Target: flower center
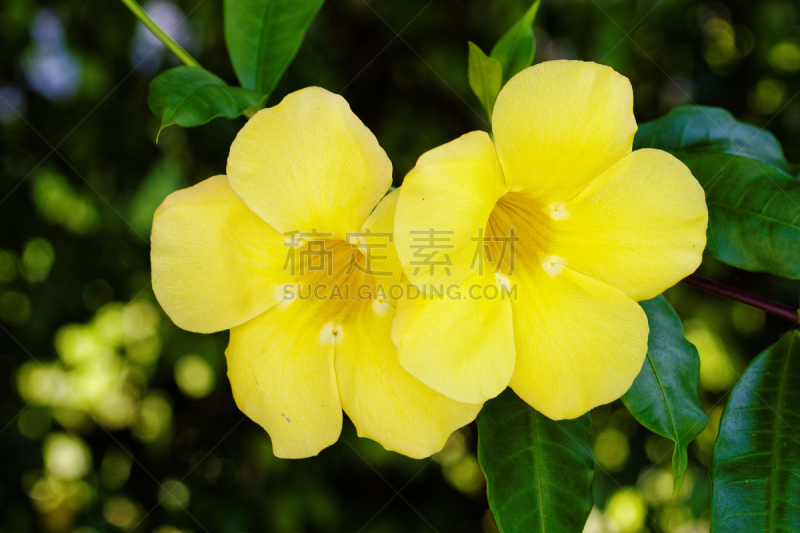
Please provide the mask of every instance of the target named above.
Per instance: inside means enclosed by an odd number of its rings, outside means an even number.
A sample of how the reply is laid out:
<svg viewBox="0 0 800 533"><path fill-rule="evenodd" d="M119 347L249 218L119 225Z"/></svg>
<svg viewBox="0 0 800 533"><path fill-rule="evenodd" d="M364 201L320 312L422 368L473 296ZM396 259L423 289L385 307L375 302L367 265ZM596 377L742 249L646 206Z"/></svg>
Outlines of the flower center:
<svg viewBox="0 0 800 533"><path fill-rule="evenodd" d="M519 269L540 265L551 275L557 275L565 263L561 258L548 254L548 249L553 241L554 231L554 221L563 220L570 216L563 202L545 205L521 192L511 191L498 200L487 222L484 244L484 259L495 267L495 272L505 276L510 276Z"/></svg>
<svg viewBox="0 0 800 533"><path fill-rule="evenodd" d="M285 270L292 280L289 286L276 288L276 295L280 300L278 307L287 307L295 302L316 305L315 313L327 322L320 334L320 342L331 342L340 343L343 336L341 321L361 305L369 304L379 317L387 313L389 304L386 300L384 291L388 291L388 277L380 275L369 253L365 253L364 243L354 237L353 244L335 239L313 237L306 234L294 239L293 244L287 248Z"/></svg>

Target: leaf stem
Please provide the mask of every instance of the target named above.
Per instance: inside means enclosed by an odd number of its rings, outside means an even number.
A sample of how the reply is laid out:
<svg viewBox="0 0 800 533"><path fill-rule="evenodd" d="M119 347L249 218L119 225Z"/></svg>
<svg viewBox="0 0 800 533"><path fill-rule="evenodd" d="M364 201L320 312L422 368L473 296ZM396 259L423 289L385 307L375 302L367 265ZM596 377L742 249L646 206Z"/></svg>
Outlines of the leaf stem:
<svg viewBox="0 0 800 533"><path fill-rule="evenodd" d="M798 310L788 305L782 304L757 295L752 294L716 281L693 274L682 280L685 283L709 292L762 310L766 312L794 323L800 322L800 317L798 314Z"/></svg>
<svg viewBox="0 0 800 533"><path fill-rule="evenodd" d="M175 55L187 66L200 67L200 65L188 52L172 39L158 27L139 4L134 0L121 0L136 17Z"/></svg>

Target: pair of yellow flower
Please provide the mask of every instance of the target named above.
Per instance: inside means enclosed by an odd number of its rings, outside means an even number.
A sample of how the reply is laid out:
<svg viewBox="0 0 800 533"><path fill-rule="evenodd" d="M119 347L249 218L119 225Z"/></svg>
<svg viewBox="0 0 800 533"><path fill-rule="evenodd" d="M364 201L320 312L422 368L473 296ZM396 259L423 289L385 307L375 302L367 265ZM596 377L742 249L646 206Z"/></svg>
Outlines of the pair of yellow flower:
<svg viewBox="0 0 800 533"><path fill-rule="evenodd" d="M573 418L623 395L641 369L647 348L648 322L637 301L652 298L698 268L705 243L707 212L703 191L684 164L665 152L649 149L632 152L635 124L630 82L606 66L574 61L552 61L526 69L509 81L496 100L492 139L486 132L472 132L422 155L399 189L390 193L392 165L375 138L340 96L312 87L288 95L279 105L258 112L242 129L231 146L226 173L170 195L155 214L152 237L153 288L160 304L180 328L203 333L229 329L228 374L239 409L270 432L276 456L295 458L313 456L339 438L343 409L363 436L410 457L425 457L441 449L450 433L474 419L483 403L509 386L533 407L552 419ZM413 298L402 289L409 286L458 288L441 297ZM289 268L314 246L318 267ZM305 285L322 288L312 298L299 298ZM488 289L506 289L504 297L479 297ZM369 268L354 268L353 261L371 256ZM399 287L392 298L376 288Z"/></svg>

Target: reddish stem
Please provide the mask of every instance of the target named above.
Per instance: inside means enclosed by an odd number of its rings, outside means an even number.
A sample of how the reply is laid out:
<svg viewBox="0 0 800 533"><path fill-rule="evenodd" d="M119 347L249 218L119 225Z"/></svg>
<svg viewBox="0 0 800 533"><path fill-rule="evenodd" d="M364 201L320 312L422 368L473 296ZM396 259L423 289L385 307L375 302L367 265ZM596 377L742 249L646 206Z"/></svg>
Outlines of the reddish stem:
<svg viewBox="0 0 800 533"><path fill-rule="evenodd" d="M798 310L790 306L776 302L706 278L693 274L682 280L686 284L694 286L706 291L762 310L766 312L792 322L796 323L800 322L800 318L798 314Z"/></svg>

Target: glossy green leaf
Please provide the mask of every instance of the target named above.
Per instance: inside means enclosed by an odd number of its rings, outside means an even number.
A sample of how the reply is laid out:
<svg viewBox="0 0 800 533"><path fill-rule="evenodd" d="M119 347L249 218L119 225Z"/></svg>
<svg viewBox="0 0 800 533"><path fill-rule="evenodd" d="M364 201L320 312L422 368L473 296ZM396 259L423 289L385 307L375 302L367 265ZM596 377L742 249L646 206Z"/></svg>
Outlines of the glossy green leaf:
<svg viewBox="0 0 800 533"><path fill-rule="evenodd" d="M800 332L793 331L758 356L750 365L732 391L721 420L718 437L714 446L711 472L712 480L712 501L711 532L743 532L786 533L800 531L800 386Z"/></svg>
<svg viewBox="0 0 800 533"><path fill-rule="evenodd" d="M488 56L476 45L472 42L468 42L469 47L468 70L468 78L470 86L486 111L490 122L491 122L492 112L495 101L502 85L503 72L502 65L495 59Z"/></svg>
<svg viewBox="0 0 800 533"><path fill-rule="evenodd" d="M784 170L788 168L780 143L770 132L749 124L738 121L726 110L720 108L700 106L687 106L674 109L659 119L640 125L634 140L634 149L650 147L673 152L704 153L724 153L754 158L774 165Z"/></svg>
<svg viewBox="0 0 800 533"><path fill-rule="evenodd" d="M672 460L674 495L680 489L688 464L688 444L701 433L709 420L701 406L698 395L700 362L697 349L684 338L681 320L664 297L659 297L639 303L647 314L650 331L648 341L648 352L642 370L627 393L622 398L623 403L639 422L652 431L675 442Z"/></svg>
<svg viewBox="0 0 800 533"><path fill-rule="evenodd" d="M526 12L501 38L494 46L490 55L502 65L503 71L503 83L507 82L511 77L532 64L535 53L535 39L532 27L541 0L536 0Z"/></svg>
<svg viewBox="0 0 800 533"><path fill-rule="evenodd" d="M297 53L303 41L307 29L325 0L224 0L224 28L225 40L236 75L243 87L270 95L285 71Z"/></svg>
<svg viewBox="0 0 800 533"><path fill-rule="evenodd" d="M153 113L162 120L159 133L166 127L174 124L185 127L191 127L204 124L217 117L235 118L243 114L247 109L260 107L264 103L266 96L250 90L228 86L222 79L199 67L180 66L166 71L151 81L149 89L148 104Z"/></svg>
<svg viewBox="0 0 800 533"><path fill-rule="evenodd" d="M709 213L709 222L707 251L716 258L733 266L752 271L767 272L790 279L800 279L800 182L777 168L755 159L721 153L713 154L690 154L677 152L677 156L688 166L705 190Z"/></svg>
<svg viewBox="0 0 800 533"><path fill-rule="evenodd" d="M487 402L478 417L478 459L486 476L488 501L500 533L581 533L592 507L592 487L594 476L594 459L592 453L592 430L590 416L586 414L575 420L552 421L523 402L509 388L498 397Z"/></svg>

